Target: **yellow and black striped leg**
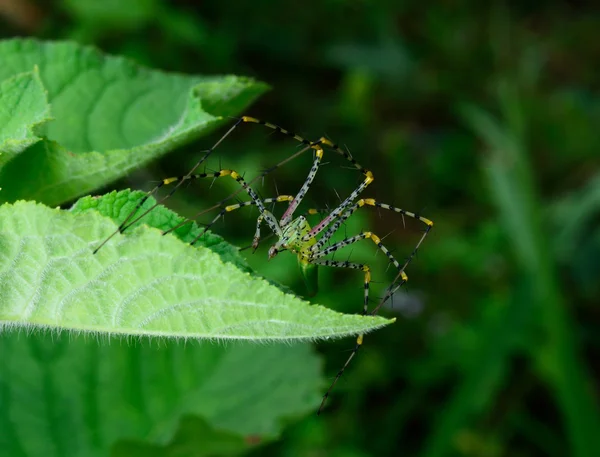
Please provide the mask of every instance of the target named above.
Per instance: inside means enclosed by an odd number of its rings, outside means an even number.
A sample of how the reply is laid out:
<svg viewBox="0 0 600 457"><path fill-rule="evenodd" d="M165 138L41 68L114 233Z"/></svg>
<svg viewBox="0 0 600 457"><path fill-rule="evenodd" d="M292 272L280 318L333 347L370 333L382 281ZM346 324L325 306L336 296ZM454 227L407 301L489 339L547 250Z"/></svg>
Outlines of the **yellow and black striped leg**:
<svg viewBox="0 0 600 457"><path fill-rule="evenodd" d="M183 183L189 179L193 179L194 173L198 168L214 151L243 121L240 118L211 148L205 151L204 154L186 175L179 177L165 179L143 197L138 203L134 209L119 226L117 230L101 243L93 252L94 254L111 239L115 235L124 231L129 227L149 213L172 196ZM175 182L178 184L165 196L159 200L142 214L132 221L130 221L133 216L153 194L157 192L162 186L170 184Z"/></svg>
<svg viewBox="0 0 600 457"><path fill-rule="evenodd" d="M161 188L174 183L178 183L178 185L167 194L161 201L163 201L173 195L179 185L187 180L192 180L210 177L216 177L217 173L204 173L200 174L184 175L176 177L172 177L164 179L143 197L138 202L135 207L126 218L119 226L116 231L107 237L93 252L95 254L113 237L118 233L122 233L145 216L160 203L157 203L132 220L131 219L150 197Z"/></svg>
<svg viewBox="0 0 600 457"><path fill-rule="evenodd" d="M241 122L263 125L274 130L279 133L286 135L305 145L305 147L273 166L268 168L247 183L250 185L262 179L268 174L272 172L301 155L309 149L313 149L317 151L317 155L322 154L322 144L332 149L340 155L365 176L366 185L361 188L356 195L373 180L373 176L371 172L363 167L354 159L350 153L341 149L338 145L323 137L317 141L313 142L303 138L295 133L285 129L277 125L248 116L244 116L237 122L236 126ZM239 189L226 197L211 207L199 212L190 219L182 222L171 230L175 230L184 225L196 219L204 214L220 207L228 201L240 193L244 189ZM312 181L302 187L306 187L305 192L300 191L298 196L303 195L297 200L298 205L311 184ZM348 200L356 198L354 194ZM296 204L289 215L289 217L297 205ZM324 227L319 230L320 232Z"/></svg>
<svg viewBox="0 0 600 457"><path fill-rule="evenodd" d="M281 218L280 223L283 226L287 225L292 219L294 212L305 196L317 173L324 153L322 147L319 145L315 145L315 158L312 166L304 183L299 191L290 204L288 208Z"/></svg>
<svg viewBox="0 0 600 457"><path fill-rule="evenodd" d="M306 146L306 147L272 167L265 171L250 182L251 184L258 180L263 178L269 173L282 166L289 161L297 157L309 149L313 148L320 143L320 141L314 142L308 141L293 133L272 124L269 124L250 117L244 116L236 121L218 141L209 149L205 151L203 155L186 175L175 178L169 178L164 180L141 199L133 210L120 225L117 230L106 239L94 250L94 254L112 238L118 233L121 233L162 204L176 192L186 180L193 179L194 173L198 168L231 133L242 123L256 123L265 125L281 133L292 137ZM178 184L166 195L132 221L131 219L149 198L153 195L162 187L175 182ZM242 188L206 211L216 209L243 190ZM189 222L189 220L181 223L175 229ZM196 215L195 219L204 213L204 211Z"/></svg>
<svg viewBox="0 0 600 457"><path fill-rule="evenodd" d="M304 197L317 172L323 153L322 144L332 149L350 163L365 176L365 180L340 206L331 213L329 217L313 228L310 234L304 237L304 241L308 241L322 231L328 224L332 220L342 213L374 179L371 171L363 167L354 159L350 153L342 149L336 144L324 137L315 142L311 142L294 133L274 124L267 122L248 116L242 116L243 122L251 122L265 126L285 135L289 136L302 143L316 150L316 158L314 163L304 184L286 212L281 219L281 225L285 225L291 221L294 211L300 202Z"/></svg>
<svg viewBox="0 0 600 457"><path fill-rule="evenodd" d="M398 274L386 291L385 295L378 305L372 310L371 314L375 316L379 310L395 293L399 289L406 283L407 279L404 273L405 270L416 255L417 252L421 245L433 226L433 221L427 221L429 222L421 237L401 268Z"/></svg>
<svg viewBox="0 0 600 457"><path fill-rule="evenodd" d="M167 185L176 182L180 183L189 180L212 178L214 179L228 176L237 181L250 197L253 205L257 206L261 214L267 222L270 228L278 235L281 231L274 216L266 209L262 201L255 192L246 182L241 175L234 170L223 169L217 172L211 173L205 173L168 178L162 181L162 185ZM106 239L95 249L94 254L120 230L118 229ZM127 228L149 213L151 209L146 211L125 226ZM163 235L172 232L184 224L178 224L178 225L164 232ZM140 200L142 202L137 204L133 214L142 206L144 199L149 197L149 195ZM193 245L204 232L192 242ZM169 194L172 195L173 191Z"/></svg>
<svg viewBox="0 0 600 457"><path fill-rule="evenodd" d="M349 196L322 221L314 227L312 229L309 233L302 238L303 241L308 241L314 238L327 227L330 223L336 219L350 208L354 206L354 202L362 192L374 179L373 175L370 171L366 170L366 178ZM336 225L336 231L339 225Z"/></svg>
<svg viewBox="0 0 600 457"><path fill-rule="evenodd" d="M320 253L323 246L337 230L341 224L351 216L357 209L366 205L393 211L418 220L425 224L426 228L422 236L413 250L402 266L393 258L387 249L381 247L399 271L391 286L387 290L384 298L371 313L375 315L380 308L407 280L405 270L415 256L422 243L433 226L432 221L415 213L367 198L368 199L360 199L343 214L335 222L323 235L320 240L311 247L311 252Z"/></svg>
<svg viewBox="0 0 600 457"><path fill-rule="evenodd" d="M311 258L311 262L315 259L319 259L327 255L332 254L338 250L355 243L364 239L369 239L383 252L399 271L399 273L403 273L402 267L389 250L384 246L379 237L372 232L366 231L335 243L324 249L313 254ZM408 279L405 274L402 276L404 281Z"/></svg>
<svg viewBox="0 0 600 457"><path fill-rule="evenodd" d="M214 173L205 173L198 175L192 175L196 178L205 178L210 177L215 178L219 178L228 176L235 180L250 197L253 205L257 206L258 210L273 232L280 236L282 232L275 217L265 207L262 200L248 184L240 174L234 170L224 169ZM183 225L184 224L179 224L164 232L163 235L170 233ZM202 232L192 243L196 242L199 237L201 237L204 232ZM237 208L237 204L230 206Z"/></svg>
<svg viewBox="0 0 600 457"><path fill-rule="evenodd" d="M277 125L258 119L248 116L242 116L241 121L248 123L254 123L265 126L278 132L293 138L297 141L307 146L312 147L319 145L324 145L332 149L350 163L355 168L361 172L366 177L370 172L359 164L352 156L349 152L345 151L336 144L324 137L321 137L318 141L312 142L291 131L285 129Z"/></svg>
<svg viewBox="0 0 600 457"><path fill-rule="evenodd" d="M362 315L366 315L368 312L369 294L369 286L371 279L370 269L367 265L355 263L347 262L318 259L311 260L310 261L311 264L326 266L330 267L345 268L360 270L364 271L364 301ZM319 416L331 392L346 369L359 350L363 343L364 335L360 334L357 338L355 346L350 355L340 370L339 370L330 386L324 395L320 406L317 413Z"/></svg>
<svg viewBox="0 0 600 457"><path fill-rule="evenodd" d="M333 253L340 249L355 243L364 239L369 239L383 252L399 271L403 282L409 280L401 266L391 253L382 243L380 238L372 232L367 231L338 242L324 249L313 254L311 258L311 263L329 266L336 266L350 268L362 267L365 274L364 290L365 290L363 310L363 315L368 314L369 285L370 279L370 273L368 267L360 265L354 266L350 266L349 262L337 262L320 260L320 258ZM335 384L359 349L363 341L363 335L359 335L356 346L342 368L338 373L333 383L323 399L319 412L320 412L328 395L333 388Z"/></svg>
<svg viewBox="0 0 600 457"><path fill-rule="evenodd" d="M426 227L422 235L410 254L406 259L404 263L399 270L398 274L392 283L387 289L383 299L380 302L371 312L372 315L375 315L387 300L392 297L395 292L406 283L407 279L404 272L417 253L421 245L433 227L433 221L423 217L416 213L411 212L379 202L373 199L364 199L365 204L374 207L386 209L412 218L421 221Z"/></svg>
<svg viewBox="0 0 600 457"><path fill-rule="evenodd" d="M204 234L208 230L222 217L227 213L249 206L258 206L254 200L250 200L248 201L242 202L224 207L213 219L210 223L205 226L202 231L190 244L192 245L196 243ZM281 195L277 197L262 199L263 206L271 203L288 202L293 200L293 196L289 195ZM264 220L263 212L259 216L259 220Z"/></svg>

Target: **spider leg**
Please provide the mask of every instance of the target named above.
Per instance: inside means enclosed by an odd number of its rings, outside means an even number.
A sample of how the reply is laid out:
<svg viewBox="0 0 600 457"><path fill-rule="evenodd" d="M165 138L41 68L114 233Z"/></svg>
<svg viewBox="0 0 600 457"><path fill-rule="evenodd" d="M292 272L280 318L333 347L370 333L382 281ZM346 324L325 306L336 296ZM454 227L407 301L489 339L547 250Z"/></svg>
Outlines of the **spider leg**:
<svg viewBox="0 0 600 457"><path fill-rule="evenodd" d="M305 196L317 173L323 156L323 148L319 145L312 146L315 150L315 158L312 166L304 183L299 191L289 205L288 208L280 220L280 225L283 226L287 225L292 219L294 212Z"/></svg>
<svg viewBox="0 0 600 457"><path fill-rule="evenodd" d="M323 156L323 149L320 145L324 145L332 149L365 175L364 187L360 188L355 195L351 195L347 200L351 203L364 188L373 181L373 176L371 172L363 167L353 158L351 154L326 138L322 136L317 142L311 142L292 132L277 125L244 115L241 119L245 122L251 122L263 125L285 135L289 136L302 143L316 150L313 165L302 187L280 220L281 227L287 225L292 219L294 212L306 194L316 175ZM313 229L316 236L331 220L338 216L333 214L325 224L321 223L316 227L324 227L317 230Z"/></svg>
<svg viewBox="0 0 600 457"><path fill-rule="evenodd" d="M241 186L241 190L245 191L251 199L251 203L237 203L224 208L220 214L206 227L200 235L193 240L191 244L195 243L213 223L226 212L234 210L244 206L253 205L257 206L263 218L267 223L273 232L280 235L281 231L276 219L271 212L266 209L264 200L260 198L239 173L234 170L225 169L212 173L204 173L196 175L192 175L193 179L211 178L215 179L223 177L231 177ZM290 196L281 196L266 200L267 204L280 199L280 201L288 201ZM173 231L185 224L181 223L162 233L164 235ZM179 178L169 178L174 180ZM189 220L184 222L189 222Z"/></svg>
<svg viewBox="0 0 600 457"><path fill-rule="evenodd" d="M328 226L332 221L336 219L355 203L353 203L362 192L374 179L372 172L366 169L366 177L364 181L335 209L324 219L318 224L307 234L301 239L304 241L308 241L314 238ZM321 247L331 235L320 245ZM335 230L339 227L339 223Z"/></svg>
<svg viewBox="0 0 600 457"><path fill-rule="evenodd" d="M203 230L190 244L195 244L204 234L208 230L225 214L247 206L257 206L257 201L252 200L242 202L226 206L216 215L210 223L205 226ZM271 198L261 199L263 206L271 203L288 202L292 200L294 196L288 195L279 195L281 196ZM259 226L260 222L257 222L257 229L254 240L258 246L259 230ZM264 220L264 213L261 213L259 217L259 221Z"/></svg>
<svg viewBox="0 0 600 457"><path fill-rule="evenodd" d="M363 314L375 315L386 300L400 287L408 280L405 270L423 241L433 226L433 222L417 214L370 199L360 199L343 213L316 244L311 247L312 254L307 259L310 263L327 266L346 268L362 269L365 273ZM349 218L354 212L365 205L390 210L421 221L426 225L426 230L404 264L401 264L383 244L380 238L372 232L366 231L335 243L325 249L321 249L343 222ZM370 272L366 265L325 260L321 258L349 245L364 239L369 239L387 256L389 260L397 269L398 273L392 284L388 289L384 298L370 313L368 313ZM341 376L356 354L363 343L364 334L358 336L356 345L346 362L336 376L333 382L323 398L318 414L320 413L330 393Z"/></svg>
<svg viewBox="0 0 600 457"><path fill-rule="evenodd" d="M292 137L303 144L307 146L290 157L271 167L249 183L251 184L258 179L261 179L268 174L304 152L320 142L311 142L291 132L273 124L268 123L246 116L238 119L227 131L210 149L206 150L204 154L186 175L174 179L172 178L164 179L141 199L133 210L119 226L116 231L109 235L93 252L94 254L118 233L122 233L169 198L189 179L193 179L194 173L197 169L232 132L242 123L256 123L265 125L281 133ZM144 203L162 187L175 182L177 183L171 191L133 220L131 220ZM240 189L208 210L207 211L217 208L244 189ZM189 222L189 220L181 223L176 228ZM202 214L202 211L194 219Z"/></svg>
<svg viewBox="0 0 600 457"><path fill-rule="evenodd" d="M369 171L363 167L354 159L350 153L344 150L337 145L326 138L322 136L317 142L312 142L305 139L293 132L285 129L277 125L258 119L248 116L243 116L241 121L246 122L260 124L272 129L282 134L292 137L297 141L305 145L311 146L320 145L318 144L324 145L332 149L353 165L353 167L357 169L366 176L368 175Z"/></svg>
<svg viewBox="0 0 600 457"><path fill-rule="evenodd" d="M366 315L368 311L369 291L369 284L371 280L370 268L366 265L344 261L346 262L321 259L312 259L308 262L317 265L340 268L346 268L360 270L364 271L364 302L362 314ZM363 344L364 334L360 334L357 338L355 346L345 363L336 375L329 388L324 395L320 406L317 413L319 416L331 392L344 372Z"/></svg>
<svg viewBox="0 0 600 457"><path fill-rule="evenodd" d="M240 118L210 149L207 149L204 154L186 175L180 177L164 179L141 199L133 210L119 226L116 231L107 237L93 252L94 254L112 238L118 233L122 233L128 228L173 195L182 184L189 179L193 179L194 173L196 170L229 135L243 122ZM156 193L161 187L176 182L176 186L166 195L132 221L130 221L133 216L143 205L147 201L149 197Z"/></svg>

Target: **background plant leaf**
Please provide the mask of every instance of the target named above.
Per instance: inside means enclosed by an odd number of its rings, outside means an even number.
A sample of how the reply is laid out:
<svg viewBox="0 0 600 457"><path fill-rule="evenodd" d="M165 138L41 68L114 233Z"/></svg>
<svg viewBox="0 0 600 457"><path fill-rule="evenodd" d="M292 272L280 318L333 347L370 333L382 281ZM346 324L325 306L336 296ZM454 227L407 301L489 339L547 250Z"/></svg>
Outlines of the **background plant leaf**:
<svg viewBox="0 0 600 457"><path fill-rule="evenodd" d="M111 457L125 456L132 457L174 457L184 455L192 455L196 457L208 457L238 455L250 445L249 441L260 441L258 436L253 437L249 436L246 440L241 436L237 434L212 428L203 418L186 416L182 418L178 429L172 440L166 445L162 446L131 442L120 442L112 449Z"/></svg>
<svg viewBox="0 0 600 457"><path fill-rule="evenodd" d="M321 394L320 363L308 345L258 345L246 342L219 344L207 342L186 344L163 340L122 341L116 338L98 340L93 338L5 332L0 335L0 388L2 407L0 411L0 456L56 457L85 456L106 456L114 445L116 455L130 455L118 452L120 440L127 441L125 449L155 447L173 449L168 445L183 415L195 421L202 417L211 427L229 436L259 440L273 438L281 431L282 419L315 411ZM204 445L222 450L230 449L231 441L226 442L209 435L191 437L184 429L173 438L175 449L205 441Z"/></svg>
<svg viewBox="0 0 600 457"><path fill-rule="evenodd" d="M50 107L47 100L45 90L39 76L39 72L35 68L34 72L22 73L6 79L0 83L0 168L15 156L42 139L37 134L38 127L50 119Z"/></svg>
<svg viewBox="0 0 600 457"><path fill-rule="evenodd" d="M42 133L49 139L22 153L0 170L0 182L5 189L1 197L8 202L22 198L34 198L47 204L54 205L64 202L108 183L170 150L192 141L222 123L222 117L239 113L268 87L249 78L231 76L209 77L165 73L141 67L124 58L105 55L93 48L66 42L46 43L33 40L14 39L0 42L0 80L37 68L47 91L55 120L45 126Z"/></svg>

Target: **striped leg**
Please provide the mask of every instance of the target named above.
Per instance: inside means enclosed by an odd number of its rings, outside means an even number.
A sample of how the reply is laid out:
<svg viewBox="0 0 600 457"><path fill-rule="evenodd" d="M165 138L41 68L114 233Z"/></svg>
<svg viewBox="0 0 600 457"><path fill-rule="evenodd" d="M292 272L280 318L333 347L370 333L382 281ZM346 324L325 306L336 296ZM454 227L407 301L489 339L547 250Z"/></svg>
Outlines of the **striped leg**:
<svg viewBox="0 0 600 457"><path fill-rule="evenodd" d="M253 180L252 179L251 184L257 179L261 179L269 173L311 148L315 149L315 145L319 145L322 141L312 142L307 140L293 133L273 124L267 123L248 116L244 116L236 121L228 130L210 149L206 150L200 159L185 176L173 180L167 179L164 180L144 196L138 203L134 209L112 234L99 245L93 252L94 254L112 238L118 233L122 233L161 204L162 204L176 192L186 180L193 179L194 173L198 168L212 153L240 124L245 123L263 124L281 133L292 137L303 144L307 146L290 157L282 161L278 164L270 168ZM166 195L145 211L133 220L130 220L149 198L153 195L162 187L175 182L177 182L176 186ZM207 211L217 208L244 189L240 189ZM353 160L349 154L340 149L339 153L345 156L359 169L363 168ZM327 145L336 148L338 146L330 144L327 140ZM178 227L189 222L184 220ZM202 214L198 213L194 219Z"/></svg>
<svg viewBox="0 0 600 457"><path fill-rule="evenodd" d="M202 231L190 244L192 245L196 243L204 234L208 230L222 217L227 213L231 212L244 207L251 206L257 206L257 203L253 200L247 200L249 201L242 202L224 207L213 219L210 223L206 225ZM288 202L293 201L293 196L289 195L281 195L277 197L262 199L263 206L271 203ZM255 241L259 236L259 228L257 223L257 230L255 236ZM259 216L260 221L264 220L263 212Z"/></svg>
<svg viewBox="0 0 600 457"><path fill-rule="evenodd" d="M433 227L433 221L423 217L416 213L409 212L402 209L378 202L373 199L365 199L365 204L376 207L393 211L418 220L425 224L426 227L421 237L400 269L398 274L391 284L388 288L384 297L381 301L371 312L372 315L375 315L387 300L401 287L406 283L407 278L404 272L416 255L421 245Z"/></svg>
<svg viewBox="0 0 600 457"><path fill-rule="evenodd" d="M223 169L217 172L211 173L204 173L193 175L188 175L168 178L162 181L162 185L166 185L175 182L183 182L187 180L191 180L207 178L212 178L214 179L228 176L237 181L250 197L253 205L257 206L262 216L274 233L281 234L281 230L275 217L267 210L262 201L255 192L248 184L239 173L234 170ZM96 253L117 231L105 240L95 249L94 253ZM134 219L128 226L134 223L150 212L147 210L140 216ZM163 235L171 232L175 230L183 224L178 225L164 232ZM194 243L200 238L206 229L191 243ZM137 204L136 211L142 205ZM284 197L283 202L288 196L280 196ZM237 207L237 205L229 205L232 207Z"/></svg>
<svg viewBox="0 0 600 457"><path fill-rule="evenodd" d="M375 315L384 304L394 295L397 290L405 284L407 280L406 275L403 274L405 270L415 256L422 243L430 231L433 226L433 222L428 220L427 226L412 252L406 260L395 279L394 279L392 283L387 289L384 297L376 307L372 310L371 314Z"/></svg>
<svg viewBox="0 0 600 457"><path fill-rule="evenodd" d="M306 235L301 239L304 241L309 241L321 232L333 221L353 205L353 203L360 194L374 179L373 174L367 170L365 179L359 186L359 187L352 192L349 197L344 200L336 209L331 212L329 216L324 219L318 224Z"/></svg>
<svg viewBox="0 0 600 457"><path fill-rule="evenodd" d="M193 179L196 170L212 153L242 122L241 118L209 149L205 151L204 155L200 159L184 177L172 178L164 179L141 199L133 210L112 234L99 245L93 252L94 254L113 237L118 233L121 233L136 222L153 210L159 205L172 196L183 183L189 179ZM142 214L132 221L129 221L133 216L143 205L146 201L162 187L175 182L177 182L176 186L165 196L159 200Z"/></svg>
<svg viewBox="0 0 600 457"><path fill-rule="evenodd" d="M348 208L346 212L342 214L338 220L326 231L316 244L312 246L311 250L315 252L320 250L327 242L344 222L358 209L366 205L381 208L399 213L403 216L407 216L418 220L424 223L427 227L425 237L433 225L433 222L415 213L410 212L403 209L379 202L374 199L369 198L367 199L360 199L355 204ZM418 249L420 243L417 246Z"/></svg>
<svg viewBox="0 0 600 457"><path fill-rule="evenodd" d="M290 204L288 208L280 220L280 224L283 226L288 224L292 219L294 212L305 196L317 173L323 156L323 148L319 145L315 145L315 159L307 177L303 185Z"/></svg>
<svg viewBox="0 0 600 457"><path fill-rule="evenodd" d="M408 266L416 254L422 243L433 226L433 222L417 214L387 204L381 203L373 199L360 199L351 207L330 227L316 244L312 246L311 250L318 252L337 230L341 224L351 216L357 209L366 205L389 210L419 220L425 224L426 228L422 236L409 256L401 267L394 259L393 263L399 271L391 286L387 290L384 298L370 314L376 314L380 308L407 280L405 270ZM386 254L391 261L393 257L387 254L385 249Z"/></svg>
<svg viewBox="0 0 600 457"><path fill-rule="evenodd" d="M248 184L240 174L233 170L224 169L218 172L209 174L202 177L207 177L211 176L215 178L221 178L219 177L229 176L236 181L249 196L253 203L259 210L261 215L274 233L281 236L282 232L276 219L271 212L266 209L261 198L256 193ZM177 228L177 226L163 233L165 234L169 233Z"/></svg>
<svg viewBox="0 0 600 457"><path fill-rule="evenodd" d="M311 142L305 139L293 132L287 130L277 125L248 116L243 116L241 121L246 122L260 124L272 129L280 133L291 137L303 144L312 147L318 145L324 145L332 149L346 160L350 162L353 167L357 169L363 174L367 176L370 172L359 164L352 156L349 152L343 150L338 145L323 137L315 142Z"/></svg>
<svg viewBox="0 0 600 457"><path fill-rule="evenodd" d="M176 230L182 226L192 222L201 216L207 213L223 206L226 202L235 197L241 192L244 191L244 188L240 188L229 195L211 207L203 210L197 213L191 218L183 221L171 229L166 233ZM262 179L270 173L284 165L288 162L296 158L313 147L308 146L303 148L284 160L264 171L260 174L252 179L246 184L250 185Z"/></svg>
<svg viewBox="0 0 600 457"><path fill-rule="evenodd" d="M383 244L378 236L369 231L366 231L338 242L337 242L326 248L313 254L312 259L319 259L325 256L333 253L339 249L355 243L364 239L370 239L388 258L391 263L399 270L399 274L401 274L404 281L408 279L403 270L400 264L391 253Z"/></svg>
<svg viewBox="0 0 600 457"><path fill-rule="evenodd" d="M372 182L373 176L371 172L363 167L354 159L350 153L340 148L338 145L323 137L314 142L309 141L298 135L277 125L248 116L244 116L237 122L253 123L265 126L294 139L304 145L305 147L273 166L265 170L260 174L247 183L252 184L299 156L308 150L313 149L317 151L317 156L322 155L322 149L319 145L324 145L332 149L346 160L355 168L365 175L365 181ZM196 219L204 214L220 207L226 202L235 197L243 189L239 189L211 207L200 212L195 215L190 219L182 222L171 230L174 230ZM314 178L314 174L310 181L307 180L298 194L298 198L290 204L290 207L283 217L291 219L293 212L304 196ZM338 215L329 219L325 225ZM353 196L350 201L354 200L357 196ZM323 230L323 226L317 233ZM361 189L356 195L362 191Z"/></svg>
<svg viewBox="0 0 600 457"><path fill-rule="evenodd" d="M383 300L369 313L374 316L383 304L408 280L405 270L410 262L414 257L421 244L433 226L433 222L414 213L369 199L360 199L343 213L339 219L332 225L316 244L311 247L312 252L311 263L352 268L357 268L346 262L340 262L324 261L320 258L363 239L371 239L376 245L388 258L398 270L398 274L391 285L387 290ZM387 209L419 220L426 225L426 230L408 258L402 266L382 243L380 238L371 232L364 232L333 244L325 249L321 249L343 222L349 218L356 210L365 205ZM358 335L357 343L349 357L337 375L324 397L319 409L320 413L331 391L361 346L365 335ZM365 300L363 308L363 315L368 313L368 291L370 279L370 274L366 269L365 278Z"/></svg>
<svg viewBox="0 0 600 457"><path fill-rule="evenodd" d="M348 205L355 200L358 194L369 184L373 181L373 176L371 172L360 165L348 152L341 149L338 145L323 137L319 141L312 143L292 132L282 128L280 126L247 116L242 117L243 122L252 122L266 126L276 131L289 136L306 145L309 145L316 150L316 158L305 182L285 213L280 222L282 226L287 224L292 220L294 211L300 203L306 194L316 175L323 155L323 148L319 145L326 145L335 151L348 161L357 169L365 175L365 180L359 189L347 199ZM314 229L313 228L314 235L318 234L329 222L337 216L332 214L329 219L325 220ZM338 212L344 211L343 205Z"/></svg>
<svg viewBox="0 0 600 457"><path fill-rule="evenodd" d="M364 301L362 314L366 315L368 311L369 290L369 286L371 279L370 269L367 265L348 262L336 261L320 259L316 259L309 262L313 264L331 267L356 269L363 271L365 275L364 280ZM324 395L317 414L320 415L330 394L345 370L357 353L363 343L364 335L360 334L357 338L355 346L342 368L339 370L329 388Z"/></svg>

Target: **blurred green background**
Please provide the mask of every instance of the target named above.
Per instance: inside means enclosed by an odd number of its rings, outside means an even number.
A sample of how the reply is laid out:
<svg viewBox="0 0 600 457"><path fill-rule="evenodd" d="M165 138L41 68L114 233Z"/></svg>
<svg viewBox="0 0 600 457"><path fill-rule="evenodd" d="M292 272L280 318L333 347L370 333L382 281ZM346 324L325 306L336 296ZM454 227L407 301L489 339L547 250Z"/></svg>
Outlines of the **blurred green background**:
<svg viewBox="0 0 600 457"><path fill-rule="evenodd" d="M186 73L248 75L269 83L273 89L246 113L273 122L313 140L325 135L348 148L360 163L373 170L376 180L364 195L425 215L436 223L408 271L409 285L382 312L398 318L397 323L366 338L364 348L337 385L325 414L291 422L281 440L255 448L249 455L288 456L600 456L600 434L598 387L600 344L600 79L599 12L592 2L519 2L311 1L287 3L264 0L227 2L120 0L6 1L0 2L0 29L4 37L25 35L95 44L106 52L122 54L150 67ZM232 167L251 176L293 153L298 145L261 127L245 125L236 130L218 150L207 168ZM356 213L340 231L340 237L366 228L385 238L385 243L400 259L410 253L423 227L394 213L365 209ZM330 152L306 200L306 207L332 207L357 186L361 176ZM224 132L219 132L109 187L149 190L157 179L185 173L197 159L199 150L209 147ZM320 291L314 301L345 312L360 312L363 280L358 272L321 270ZM218 201L234 188L222 183L190 186L169 201L169 207L189 217ZM255 255L245 251L258 272L305 294L294 256L284 255L266 263L267 240ZM257 188L264 197L297 192L312 162L308 154L270 176ZM367 241L336 257L373 265L376 297L396 275ZM213 229L235 244L246 247L252 240L257 212L229 215ZM350 339L318 345L327 378L333 378L355 343Z"/></svg>

